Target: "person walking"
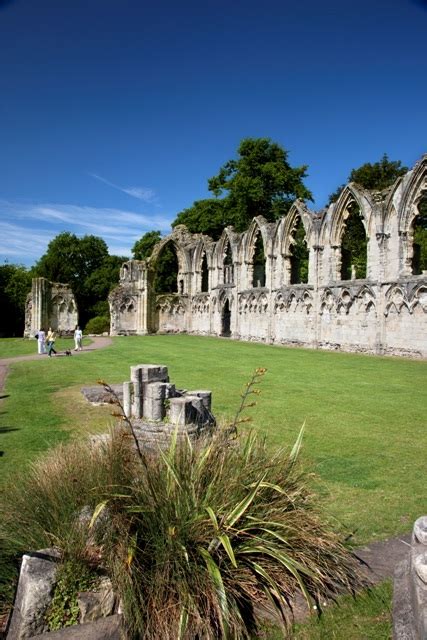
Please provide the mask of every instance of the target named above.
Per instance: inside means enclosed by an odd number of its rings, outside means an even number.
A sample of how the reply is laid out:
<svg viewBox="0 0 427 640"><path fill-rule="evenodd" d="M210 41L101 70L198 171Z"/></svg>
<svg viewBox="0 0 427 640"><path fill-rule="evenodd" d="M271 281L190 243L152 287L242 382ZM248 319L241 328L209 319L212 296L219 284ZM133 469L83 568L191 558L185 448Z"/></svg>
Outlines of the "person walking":
<svg viewBox="0 0 427 640"><path fill-rule="evenodd" d="M54 347L56 338L56 335L50 326L47 336L48 356L51 357L52 353L56 355L57 353Z"/></svg>
<svg viewBox="0 0 427 640"><path fill-rule="evenodd" d="M46 336L45 332L43 328L41 328L38 333L37 335L38 347L38 353L39 355L44 354L46 354Z"/></svg>
<svg viewBox="0 0 427 640"><path fill-rule="evenodd" d="M82 350L82 343L83 335L82 331L78 325L77 324L74 333L75 351L79 351Z"/></svg>

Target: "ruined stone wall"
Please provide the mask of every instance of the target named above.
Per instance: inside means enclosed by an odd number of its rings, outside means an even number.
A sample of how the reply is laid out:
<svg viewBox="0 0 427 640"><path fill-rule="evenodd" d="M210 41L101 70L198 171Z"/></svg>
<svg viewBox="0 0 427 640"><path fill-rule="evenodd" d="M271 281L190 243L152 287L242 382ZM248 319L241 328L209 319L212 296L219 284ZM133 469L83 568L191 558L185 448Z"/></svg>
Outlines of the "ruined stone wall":
<svg viewBox="0 0 427 640"><path fill-rule="evenodd" d="M68 285L59 283L53 283L44 278L34 278L32 281L32 289L27 297L25 313L25 322L24 337L33 337L42 327L46 330L50 327L59 333L64 334L70 334L74 332L75 327L78 323L78 312L76 303L73 292Z"/></svg>
<svg viewBox="0 0 427 640"><path fill-rule="evenodd" d="M241 235L228 226L217 243L202 234L190 234L184 226L179 226L156 246L149 260L128 262L123 265L119 285L110 295L111 334L144 334L154 332L185 332L316 348L372 353L427 357L427 273L413 274L413 257L414 221L420 212L418 206L422 198L427 198L427 155L389 189L382 192L368 192L352 182L343 189L337 201L321 212L312 212L300 201L295 202L287 216L272 224L261 217L254 218L249 229ZM343 264L344 258L343 239L347 222L356 207L367 241L366 276L358 278L355 266L351 264L351 276L344 277ZM176 293L169 295L157 295L153 286L157 263L167 243L175 249L178 265ZM308 255L308 282L294 284L293 265L297 229L302 223ZM255 258L256 247L261 241L266 262L260 267Z"/></svg>

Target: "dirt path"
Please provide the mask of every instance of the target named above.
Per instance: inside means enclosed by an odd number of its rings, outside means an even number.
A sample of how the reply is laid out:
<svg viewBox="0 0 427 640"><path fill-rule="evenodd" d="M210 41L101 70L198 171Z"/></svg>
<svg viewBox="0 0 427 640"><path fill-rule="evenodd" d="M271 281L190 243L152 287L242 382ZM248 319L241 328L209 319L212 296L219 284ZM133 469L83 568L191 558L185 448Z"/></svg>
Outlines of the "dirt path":
<svg viewBox="0 0 427 640"><path fill-rule="evenodd" d="M0 359L0 393L2 393L8 372L8 368L11 363L29 360L39 360L45 358L46 356L35 353L35 354L20 356L9 358ZM86 347L84 347L82 351L72 351L73 357L76 356L80 357L95 350L106 347L112 344L111 338L107 337L91 337L92 343ZM64 357L66 353L58 351L57 355L52 357ZM37 348L37 343L34 342L36 350Z"/></svg>

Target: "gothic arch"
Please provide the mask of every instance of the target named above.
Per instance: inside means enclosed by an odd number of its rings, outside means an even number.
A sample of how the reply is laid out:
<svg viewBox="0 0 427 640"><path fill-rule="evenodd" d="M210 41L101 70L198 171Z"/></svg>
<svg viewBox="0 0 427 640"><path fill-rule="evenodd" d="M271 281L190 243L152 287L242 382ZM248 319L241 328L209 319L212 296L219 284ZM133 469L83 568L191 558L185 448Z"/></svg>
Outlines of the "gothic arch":
<svg viewBox="0 0 427 640"><path fill-rule="evenodd" d="M262 216L258 216L253 219L248 229L244 235L243 246L243 258L247 263L252 261L256 240L260 233L265 251L267 253L269 242L269 237L267 231L267 220Z"/></svg>
<svg viewBox="0 0 427 640"><path fill-rule="evenodd" d="M216 284L220 286L224 284L233 284L235 279L236 266L238 262L239 252L239 246L240 234L235 233L231 226L225 228L220 238L217 242L213 254L212 264L215 271L215 278Z"/></svg>
<svg viewBox="0 0 427 640"><path fill-rule="evenodd" d="M291 261L293 256L292 247L295 241L294 235L300 221L301 221L305 234L305 243L307 248L308 254L307 258L309 263L309 255L313 230L313 215L306 206L303 201L297 200L292 205L286 217L282 218L277 222L274 230L273 247L273 254L276 259L273 265L274 273L273 279L276 287L291 284L292 278L292 266Z"/></svg>
<svg viewBox="0 0 427 640"><path fill-rule="evenodd" d="M322 230L322 245L330 244L331 274L333 280L351 280L367 277L370 267L369 258L373 259L370 250L370 237L375 236L375 204L370 193L354 183L350 183L342 190L337 202L332 204L328 212L329 214L328 224L325 224ZM354 228L350 234L350 227Z"/></svg>
<svg viewBox="0 0 427 640"><path fill-rule="evenodd" d="M232 227L226 227L216 244L213 255L213 266L222 269L224 261L224 254L228 243L229 244L233 265L238 261L238 253L239 249L238 236L234 231Z"/></svg>
<svg viewBox="0 0 427 640"><path fill-rule="evenodd" d="M359 208L360 213L367 239L372 234L372 230L374 223L374 214L373 216L374 205L371 194L354 183L349 183L342 191L337 201L333 206L329 229L323 228L323 244L326 240L329 231L329 241L332 246L340 246L345 226L345 221L350 214L350 207L355 203Z"/></svg>
<svg viewBox="0 0 427 640"><path fill-rule="evenodd" d="M215 245L214 245L213 241L206 236L203 236L197 243L194 250L192 264L192 271L194 278L194 293L207 292L211 286L210 283L209 270L211 273L213 266L213 254ZM206 259L206 267L208 271L207 275L207 286L204 286L205 275L203 267L204 259Z"/></svg>
<svg viewBox="0 0 427 640"><path fill-rule="evenodd" d="M418 213L417 205L422 196L423 192L427 191L427 153L421 159L415 166L400 182L401 190L402 191L399 204L397 208L397 212L399 223L399 232L404 233L409 231L414 219Z"/></svg>
<svg viewBox="0 0 427 640"><path fill-rule="evenodd" d="M421 284L413 289L411 296L411 303L412 309L420 308L423 312L427 313L427 285Z"/></svg>
<svg viewBox="0 0 427 640"><path fill-rule="evenodd" d="M304 203L300 201L296 201L291 207L287 215L283 220L283 222L277 229L277 241L278 249L282 255L287 255L291 252L291 248L293 243L293 233L294 233L299 220L301 220L304 227L307 246L309 246L309 241L312 231L312 216Z"/></svg>
<svg viewBox="0 0 427 640"><path fill-rule="evenodd" d="M414 223L419 213L418 205L427 192L427 155L424 155L411 171L397 180L385 205L384 231L391 240L390 250L394 250L395 258L395 271L391 274L407 276L413 274L414 242Z"/></svg>
<svg viewBox="0 0 427 640"><path fill-rule="evenodd" d="M171 244L173 247L177 257L179 272L182 273L188 273L191 269L191 259L190 254L173 234L171 234L160 241L154 248L149 260L150 269L155 270L157 262L164 248L167 244Z"/></svg>
<svg viewBox="0 0 427 640"><path fill-rule="evenodd" d="M262 216L258 216L253 219L249 228L243 237L242 250L244 267L246 271L245 275L246 287L251 288L259 286L265 286L267 274L267 257L269 253L270 239L268 231L268 221ZM264 257L255 265L256 257L256 251L262 247L260 255Z"/></svg>
<svg viewBox="0 0 427 640"><path fill-rule="evenodd" d="M400 314L402 309L406 309L411 314L411 306L407 298L405 290L399 285L392 285L389 289L386 294L386 302L384 314L388 316L390 312L394 312Z"/></svg>

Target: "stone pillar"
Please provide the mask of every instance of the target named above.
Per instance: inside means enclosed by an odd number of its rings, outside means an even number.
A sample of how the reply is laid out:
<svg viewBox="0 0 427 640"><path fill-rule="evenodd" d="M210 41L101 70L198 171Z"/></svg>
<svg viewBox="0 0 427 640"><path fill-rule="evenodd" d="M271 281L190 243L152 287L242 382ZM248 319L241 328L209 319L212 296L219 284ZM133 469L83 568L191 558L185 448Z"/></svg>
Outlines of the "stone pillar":
<svg viewBox="0 0 427 640"><path fill-rule="evenodd" d="M153 421L162 421L166 414L165 403L167 383L157 382L146 385L144 392L143 413L145 419Z"/></svg>
<svg viewBox="0 0 427 640"><path fill-rule="evenodd" d="M427 638L427 515L417 519L413 528L413 534L411 547L412 591L412 600L415 623L415 627L418 632L420 640Z"/></svg>
<svg viewBox="0 0 427 640"><path fill-rule="evenodd" d="M134 385L134 400L132 408L132 415L137 418L141 418L145 416L145 402L148 397L148 386L155 382L169 383L168 371L167 367L162 365L137 365L132 367L131 368L131 380ZM147 403L147 411L151 411L151 408L149 409Z"/></svg>
<svg viewBox="0 0 427 640"><path fill-rule="evenodd" d="M179 398L172 398L170 401L170 422L174 425L179 426L183 426L194 423L194 417L193 398L189 397L181 397Z"/></svg>
<svg viewBox="0 0 427 640"><path fill-rule="evenodd" d="M208 390L195 390L193 391L188 391L187 393L187 397L189 396L193 396L201 399L202 401L203 406L209 411L211 411L212 392Z"/></svg>
<svg viewBox="0 0 427 640"><path fill-rule="evenodd" d="M131 382L133 385L133 398L132 409L131 414L136 418L142 418L143 414L143 400L142 393L141 370L141 366L135 366L131 368Z"/></svg>
<svg viewBox="0 0 427 640"><path fill-rule="evenodd" d="M132 394L133 386L132 382L123 382L123 407L125 416L129 418L132 416Z"/></svg>
<svg viewBox="0 0 427 640"><path fill-rule="evenodd" d="M393 605L393 640L425 640L427 636L427 515L417 519L414 525L411 543L406 558L397 564L394 574Z"/></svg>

